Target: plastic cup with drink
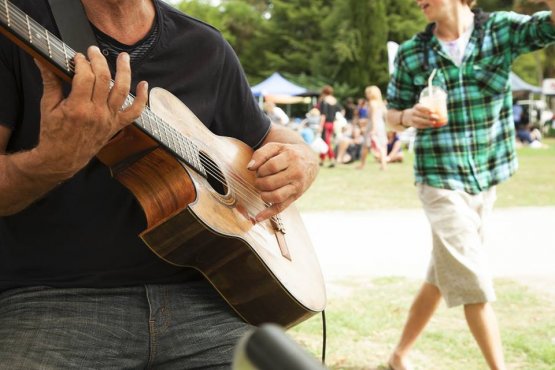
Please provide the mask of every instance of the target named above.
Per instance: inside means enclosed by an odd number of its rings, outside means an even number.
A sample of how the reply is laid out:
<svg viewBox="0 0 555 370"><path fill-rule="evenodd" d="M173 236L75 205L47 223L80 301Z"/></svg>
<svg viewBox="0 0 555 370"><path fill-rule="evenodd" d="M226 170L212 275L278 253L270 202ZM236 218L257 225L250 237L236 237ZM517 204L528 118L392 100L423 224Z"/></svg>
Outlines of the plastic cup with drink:
<svg viewBox="0 0 555 370"><path fill-rule="evenodd" d="M436 127L441 127L447 124L448 120L447 101L447 92L440 87L432 85L432 81L434 77L437 70L434 69L428 80L428 86L421 92L420 96L419 103L429 109L432 113L436 114L439 118L435 122L433 126Z"/></svg>

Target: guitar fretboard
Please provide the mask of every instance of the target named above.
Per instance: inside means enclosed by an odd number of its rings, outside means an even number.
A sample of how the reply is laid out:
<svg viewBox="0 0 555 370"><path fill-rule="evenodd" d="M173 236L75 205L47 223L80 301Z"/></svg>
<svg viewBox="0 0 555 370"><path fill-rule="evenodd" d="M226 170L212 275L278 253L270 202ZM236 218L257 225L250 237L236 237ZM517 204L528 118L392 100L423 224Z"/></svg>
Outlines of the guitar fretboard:
<svg viewBox="0 0 555 370"><path fill-rule="evenodd" d="M14 5L9 0L0 0L0 27L6 32L15 37L38 53L51 64L70 78L74 76L74 64L73 59L76 52L62 41ZM203 176L207 176L197 145L155 114L147 107L134 123L141 129L163 146L169 150ZM134 96L129 94L122 108L130 107L134 100Z"/></svg>

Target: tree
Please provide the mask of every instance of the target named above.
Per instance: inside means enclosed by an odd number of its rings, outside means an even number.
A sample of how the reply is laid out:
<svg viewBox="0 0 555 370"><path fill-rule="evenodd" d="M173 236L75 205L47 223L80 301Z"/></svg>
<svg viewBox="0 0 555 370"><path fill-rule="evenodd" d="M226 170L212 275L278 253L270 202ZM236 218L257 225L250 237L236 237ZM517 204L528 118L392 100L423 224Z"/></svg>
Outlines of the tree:
<svg viewBox="0 0 555 370"><path fill-rule="evenodd" d="M264 69L265 63L264 59L260 58L260 50L263 50L263 41L260 36L262 28L267 21L264 17L266 6L264 2L256 1L233 0L223 3L222 8L223 26L225 30L225 35L239 57L247 75L251 78L264 77L259 73Z"/></svg>
<svg viewBox="0 0 555 370"><path fill-rule="evenodd" d="M321 21L329 9L329 0L273 0L271 7L271 16L261 36L264 42L263 56L267 64L266 74L276 71L312 75L314 71L315 60L318 50L325 46L322 41Z"/></svg>
<svg viewBox="0 0 555 370"><path fill-rule="evenodd" d="M260 0L230 0L222 2L219 6L213 6L209 2L201 0L187 0L182 2L178 5L180 10L211 25L220 30L223 36L231 45L239 57L247 75L250 78L256 79L259 75L259 71L263 70L264 65L264 61L259 57L261 48L259 35L265 21L264 16L269 2Z"/></svg>
<svg viewBox="0 0 555 370"><path fill-rule="evenodd" d="M386 4L387 0L346 0L340 2L336 1L333 10L323 21L322 25L325 48L318 53L318 70L333 80L341 82L349 86L352 94L361 94L365 86L369 84L384 86L388 79L386 46L389 28L387 23Z"/></svg>
<svg viewBox="0 0 555 370"><path fill-rule="evenodd" d="M482 8L485 11L491 12L494 11L498 11L502 10L509 11L513 9L513 0L479 0L478 3L478 7Z"/></svg>
<svg viewBox="0 0 555 370"><path fill-rule="evenodd" d="M189 15L205 22L211 25L220 30L225 34L225 31L223 25L223 20L221 16L220 9L209 4L208 2L200 0L185 0L180 3L177 6L180 10Z"/></svg>
<svg viewBox="0 0 555 370"><path fill-rule="evenodd" d="M388 37L388 41L393 41L399 43L407 40L417 33L423 31L426 24L426 21L420 9L416 6L414 0L390 0L386 2L387 21L389 29Z"/></svg>

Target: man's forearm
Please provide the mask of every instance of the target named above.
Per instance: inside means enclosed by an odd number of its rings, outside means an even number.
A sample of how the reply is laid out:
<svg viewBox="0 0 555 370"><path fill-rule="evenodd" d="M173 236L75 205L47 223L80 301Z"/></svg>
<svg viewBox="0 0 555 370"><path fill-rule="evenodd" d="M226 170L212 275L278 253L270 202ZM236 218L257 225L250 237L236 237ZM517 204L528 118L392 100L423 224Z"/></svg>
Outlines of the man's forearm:
<svg viewBox="0 0 555 370"><path fill-rule="evenodd" d="M24 209L47 193L61 182L61 178L55 175L46 173L40 162L32 151L6 155L0 155L0 216L6 216L15 214Z"/></svg>
<svg viewBox="0 0 555 370"><path fill-rule="evenodd" d="M305 143L301 136L295 132L288 128L277 125L272 125L270 130L263 143L266 144L272 142L282 143L289 144L303 144Z"/></svg>

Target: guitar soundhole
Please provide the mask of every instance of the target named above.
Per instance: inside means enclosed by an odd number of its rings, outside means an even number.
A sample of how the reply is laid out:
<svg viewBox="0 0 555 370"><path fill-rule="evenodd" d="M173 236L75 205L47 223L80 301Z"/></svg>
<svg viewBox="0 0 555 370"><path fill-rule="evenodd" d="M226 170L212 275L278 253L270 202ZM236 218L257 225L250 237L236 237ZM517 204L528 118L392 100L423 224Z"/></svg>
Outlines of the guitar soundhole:
<svg viewBox="0 0 555 370"><path fill-rule="evenodd" d="M222 172L216 163L204 152L200 152L199 155L202 163L204 167L206 173L206 177L207 181L214 190L220 195L225 196L228 192L228 188L224 174Z"/></svg>

